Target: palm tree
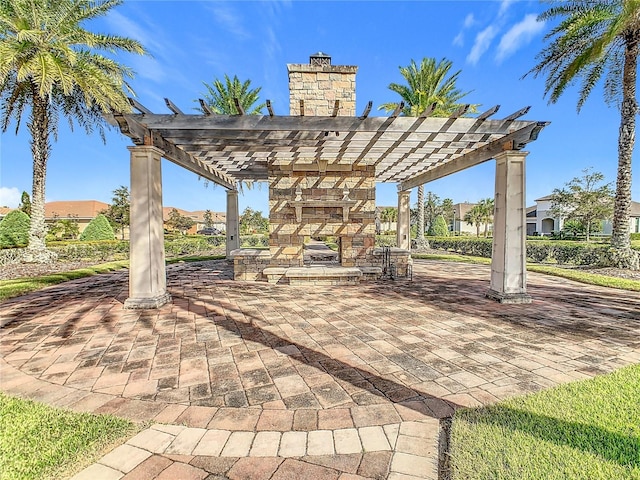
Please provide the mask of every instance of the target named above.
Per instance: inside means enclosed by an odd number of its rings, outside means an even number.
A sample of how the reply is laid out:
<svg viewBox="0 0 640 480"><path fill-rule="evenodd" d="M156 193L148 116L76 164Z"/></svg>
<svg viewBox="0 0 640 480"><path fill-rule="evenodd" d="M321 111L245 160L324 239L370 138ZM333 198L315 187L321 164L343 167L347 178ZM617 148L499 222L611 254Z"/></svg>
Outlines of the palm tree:
<svg viewBox="0 0 640 480"><path fill-rule="evenodd" d="M390 231L392 222L397 221L397 217L398 213L397 208L391 207L385 207L381 212L380 216L381 222L388 221L388 227L387 231Z"/></svg>
<svg viewBox="0 0 640 480"><path fill-rule="evenodd" d="M207 93L203 94L205 102L214 113L220 114L233 115L239 113L235 101L236 98L246 114L260 114L266 103L262 103L256 106L255 104L258 100L261 87L253 89L250 88L251 79L241 82L235 74L232 80L226 73L224 76L224 82L216 78L212 84L203 83L207 89ZM201 107L196 109L202 111Z"/></svg>
<svg viewBox="0 0 640 480"><path fill-rule="evenodd" d="M90 134L96 127L104 141L104 113L113 111L128 112L130 107L125 90L129 90L125 79L132 76L131 70L97 51L113 52L120 51L144 54L144 49L139 42L123 37L89 32L82 27L86 21L105 15L110 10L120 4L123 0L3 0L0 4L0 117L3 132L7 130L12 119L16 121L18 131L24 111L30 112L27 127L30 133L33 160L32 213L28 247L24 257L24 261L43 262L52 260L55 256L46 249L45 240L46 230L44 212L46 169L51 150L50 137L56 138L59 116L65 116L73 127L74 120Z"/></svg>
<svg viewBox="0 0 640 480"><path fill-rule="evenodd" d="M483 207L478 204L476 204L464 215L463 220L470 225L475 225L476 229L476 236L479 237L480 235L480 228L483 223L485 219L485 215L483 211Z"/></svg>
<svg viewBox="0 0 640 480"><path fill-rule="evenodd" d="M487 198L480 201L477 206L479 210L481 216L481 220L484 225L484 237L486 238L488 235L488 225L493 222L494 208L494 199L490 198Z"/></svg>
<svg viewBox="0 0 640 480"><path fill-rule="evenodd" d="M389 84L388 88L399 95L406 105L402 111L403 116L420 116L429 106L436 104L431 116L448 117L463 104L458 102L470 92L463 92L456 87L456 82L461 71L457 71L449 76L452 65L451 61L444 58L437 62L435 58L424 57L418 67L413 58L407 67L399 67L401 75L406 79L407 85L393 83ZM418 242L424 242L424 185L419 185L418 190ZM378 110L393 111L397 107L397 103L385 103L380 106ZM477 105L471 105L470 112L476 111Z"/></svg>
<svg viewBox="0 0 640 480"><path fill-rule="evenodd" d="M637 59L640 49L640 2L628 0L564 0L555 2L553 6L539 16L539 20L560 19L559 23L544 38L552 43L538 54L539 63L527 73L536 76L546 73L545 95L550 94L549 102L554 104L570 85L580 78L581 84L577 106L578 112L599 80L604 76L605 102L619 106L621 114L618 142L618 166L611 246L618 252L617 261L620 267L638 268L638 255L630 249L631 164L635 135L635 117L638 112L636 93Z"/></svg>

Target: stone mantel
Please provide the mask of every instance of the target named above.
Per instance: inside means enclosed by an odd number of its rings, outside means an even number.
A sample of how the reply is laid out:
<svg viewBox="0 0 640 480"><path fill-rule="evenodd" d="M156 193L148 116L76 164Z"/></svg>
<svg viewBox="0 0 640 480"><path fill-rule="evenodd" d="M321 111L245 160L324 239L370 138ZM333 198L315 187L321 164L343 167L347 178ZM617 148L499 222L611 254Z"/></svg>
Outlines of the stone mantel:
<svg viewBox="0 0 640 480"><path fill-rule="evenodd" d="M350 209L356 204L356 200L291 200L286 203L295 209L297 223L302 221L302 214L303 208L321 208L325 207L332 208L342 208L343 214L343 222L347 222L349 217Z"/></svg>

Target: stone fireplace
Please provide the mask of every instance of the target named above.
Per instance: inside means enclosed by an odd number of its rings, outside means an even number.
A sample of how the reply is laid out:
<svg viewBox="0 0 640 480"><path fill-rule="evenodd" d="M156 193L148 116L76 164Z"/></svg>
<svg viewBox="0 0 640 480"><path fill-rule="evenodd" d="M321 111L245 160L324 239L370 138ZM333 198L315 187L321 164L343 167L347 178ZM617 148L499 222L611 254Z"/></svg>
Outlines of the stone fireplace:
<svg viewBox="0 0 640 480"><path fill-rule="evenodd" d="M292 152L290 158L282 156L268 162L269 204L269 251L245 251L235 255L235 278L245 280L267 279L278 283L289 277L289 283L294 284L293 273L305 278L310 276L318 284L318 269L304 269L304 241L316 237L332 237L339 246L338 263L326 276L342 276L337 280L330 280L331 284L357 283L361 278L376 278L380 275L381 256L375 251L375 166L364 158L339 158L337 149L331 149L331 139L343 140L341 132L317 132L327 138L323 148L328 152L315 159L315 148L306 159L303 151ZM309 64L289 64L290 116L355 116L355 84L356 66L331 66L331 57L320 52L311 56Z"/></svg>

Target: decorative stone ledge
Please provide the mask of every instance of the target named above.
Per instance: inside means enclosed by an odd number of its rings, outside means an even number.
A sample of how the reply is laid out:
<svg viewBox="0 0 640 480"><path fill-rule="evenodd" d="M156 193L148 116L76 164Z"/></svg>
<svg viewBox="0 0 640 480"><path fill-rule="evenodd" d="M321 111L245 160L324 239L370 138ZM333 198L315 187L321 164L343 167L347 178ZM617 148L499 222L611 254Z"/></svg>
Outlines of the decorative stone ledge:
<svg viewBox="0 0 640 480"><path fill-rule="evenodd" d="M532 299L530 295L526 293L510 293L498 292L490 288L485 295L488 298L504 304L528 304L532 302Z"/></svg>
<svg viewBox="0 0 640 480"><path fill-rule="evenodd" d="M288 201L287 204L295 209L296 220L299 224L302 220L302 216L303 208L317 208L325 207L342 208L343 214L343 222L347 222L348 220L351 207L356 204L356 200L301 200L295 201Z"/></svg>
<svg viewBox="0 0 640 480"><path fill-rule="evenodd" d="M164 293L164 294L152 297L136 298L127 298L124 303L124 309L155 309L159 308L168 303L172 300L171 296L168 292Z"/></svg>
<svg viewBox="0 0 640 480"><path fill-rule="evenodd" d="M311 284L316 285L357 285L363 274L361 269L356 267L291 267L286 270L285 276L289 281L289 285L307 285Z"/></svg>

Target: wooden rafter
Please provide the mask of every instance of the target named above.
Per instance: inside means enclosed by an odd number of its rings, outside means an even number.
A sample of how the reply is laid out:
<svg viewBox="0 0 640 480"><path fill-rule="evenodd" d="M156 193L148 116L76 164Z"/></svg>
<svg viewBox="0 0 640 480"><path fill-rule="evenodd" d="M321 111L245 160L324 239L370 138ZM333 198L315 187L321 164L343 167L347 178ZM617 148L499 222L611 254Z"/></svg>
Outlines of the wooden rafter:
<svg viewBox="0 0 640 480"><path fill-rule="evenodd" d="M170 99L166 98L164 98L165 103L166 105L174 114L179 115L184 115L184 114Z"/></svg>
<svg viewBox="0 0 640 480"><path fill-rule="evenodd" d="M517 150L532 140L546 124L509 118L500 120L488 119L497 112L497 105L475 118L462 116L462 110L448 118L433 117L428 114L417 117L369 117L369 103L362 116L292 116L260 115L155 114L149 113L114 115L115 123L136 144L142 144L152 138L155 145L167 151L171 160L229 188L240 180L267 180L267 167L270 162L328 164L329 170L334 164L375 165L376 180L383 182L397 182L407 188L487 160L496 149L507 144Z"/></svg>

